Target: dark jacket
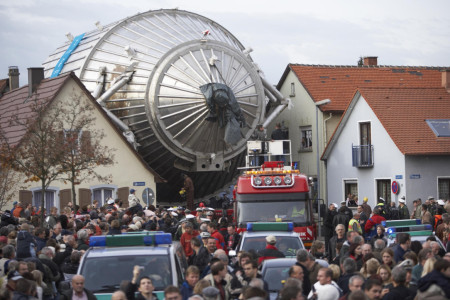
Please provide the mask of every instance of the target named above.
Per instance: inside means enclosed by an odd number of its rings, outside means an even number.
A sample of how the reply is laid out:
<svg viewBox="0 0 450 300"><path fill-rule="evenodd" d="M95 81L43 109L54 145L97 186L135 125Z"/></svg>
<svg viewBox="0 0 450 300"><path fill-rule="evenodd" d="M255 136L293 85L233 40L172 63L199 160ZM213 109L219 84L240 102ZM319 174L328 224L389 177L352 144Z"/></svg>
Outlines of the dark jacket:
<svg viewBox="0 0 450 300"><path fill-rule="evenodd" d="M405 300L410 300L414 299L415 295L415 293L414 292L403 285L392 288L382 299L385 300L396 300L400 299Z"/></svg>
<svg viewBox="0 0 450 300"><path fill-rule="evenodd" d="M445 277L441 272L434 270L433 271L429 273L423 277L419 279L418 284L418 292L424 292L429 289L431 285L435 284L441 287L441 288L445 293L447 298L450 299L450 289L449 278Z"/></svg>
<svg viewBox="0 0 450 300"><path fill-rule="evenodd" d="M186 300L193 295L193 288L186 282L188 281L184 281L181 286L180 290L182 297L183 300Z"/></svg>
<svg viewBox="0 0 450 300"><path fill-rule="evenodd" d="M73 291L72 287L71 289L66 291L62 293L61 294L59 299L62 300L72 300ZM87 298L89 300L97 300L96 296L93 293L86 289L84 289L85 294L86 292ZM129 300L132 298L128 298Z"/></svg>
<svg viewBox="0 0 450 300"><path fill-rule="evenodd" d="M128 300L146 300L146 298L139 292L136 296L136 292L138 288L137 284L134 284L130 282L126 287L125 292L127 299ZM152 298L153 300L157 300L157 296L154 294L151 295L153 296ZM90 300L89 298L88 300Z"/></svg>
<svg viewBox="0 0 450 300"><path fill-rule="evenodd" d="M348 227L350 219L351 219L349 215L344 212L337 212L339 213L335 216L334 216L332 224L333 228L337 228L335 227L339 224L341 224L345 226L345 231L348 231Z"/></svg>
<svg viewBox="0 0 450 300"><path fill-rule="evenodd" d="M203 246L201 246L197 254L196 254L194 250L194 254L192 258L192 264L197 266L199 269L201 274L206 267L211 259L211 256L207 249Z"/></svg>
<svg viewBox="0 0 450 300"><path fill-rule="evenodd" d="M297 261L295 265L297 265L301 267L304 273L304 279L302 284L303 294L303 295L307 296L310 293L311 289L311 283L309 277L310 272L309 271L307 268L298 262Z"/></svg>
<svg viewBox="0 0 450 300"><path fill-rule="evenodd" d="M266 248L258 252L259 256L258 263L261 264L262 262L263 261L267 259L280 258L284 258L285 256L284 254L275 247L275 245L267 244Z"/></svg>
<svg viewBox="0 0 450 300"><path fill-rule="evenodd" d="M36 257L35 246L36 246L36 242L32 235L27 231L19 231L18 235L17 236L17 245L16 258L18 259L22 259L30 257Z"/></svg>

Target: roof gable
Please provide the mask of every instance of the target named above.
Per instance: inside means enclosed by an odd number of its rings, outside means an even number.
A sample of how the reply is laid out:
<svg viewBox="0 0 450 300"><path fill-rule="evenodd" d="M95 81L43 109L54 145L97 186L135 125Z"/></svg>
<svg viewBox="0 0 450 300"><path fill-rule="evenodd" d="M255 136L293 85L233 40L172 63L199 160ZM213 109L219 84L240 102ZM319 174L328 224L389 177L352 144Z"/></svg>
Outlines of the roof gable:
<svg viewBox="0 0 450 300"><path fill-rule="evenodd" d="M278 86L279 88L286 77L288 69L292 70L311 97L314 101L318 101L329 98L333 101L329 104L320 108L323 111L336 111L343 112L351 100L357 88L371 87L374 88L386 87L399 88L440 88L442 78L441 71L447 68L433 67L382 66L369 67L365 66L360 67L354 66L330 66L289 64Z"/></svg>
<svg viewBox="0 0 450 300"><path fill-rule="evenodd" d="M35 112L33 113L31 104L35 101L42 103L47 100L49 105L62 90L66 82L71 79L76 83L97 109L104 117L109 124L116 132L123 142L132 152L145 168L149 170L155 177L155 182L164 182L165 180L151 168L148 165L126 139L121 132L111 120L101 106L97 102L76 75L72 72L66 73L54 78L43 79L31 97L28 96L28 85L10 91L0 98L0 128L4 133L10 145L14 146L18 145L26 133L26 128L22 126L18 125L11 126L10 122L12 116L18 114L19 118L23 120L37 117Z"/></svg>
<svg viewBox="0 0 450 300"><path fill-rule="evenodd" d="M450 119L450 94L443 88L360 88L354 94L351 101L342 117L325 150L322 159L327 159L340 134L344 129L345 125L357 102L364 99L372 110L401 153L405 155L450 155L450 137L437 137L425 120L436 119Z"/></svg>

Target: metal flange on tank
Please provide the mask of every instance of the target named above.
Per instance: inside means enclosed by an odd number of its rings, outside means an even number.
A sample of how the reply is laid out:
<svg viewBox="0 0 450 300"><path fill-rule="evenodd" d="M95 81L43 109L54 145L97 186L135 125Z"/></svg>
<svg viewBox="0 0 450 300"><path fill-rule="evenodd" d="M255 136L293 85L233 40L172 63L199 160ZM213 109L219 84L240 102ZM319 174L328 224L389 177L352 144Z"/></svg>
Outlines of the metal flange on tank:
<svg viewBox="0 0 450 300"><path fill-rule="evenodd" d="M158 200L171 200L180 186L180 172L187 172L195 182L196 199L218 191L231 182L237 173L236 168L243 165L244 152L247 141L258 124L263 123L265 119L266 95L272 87L261 78L255 65L241 43L227 30L215 22L197 14L174 9L150 11L133 16L106 26L98 24L96 30L73 37L68 33L69 41L53 53L44 64L46 77L53 77L73 70L137 150L148 165L169 182L173 192L163 193L158 192ZM279 99L279 95L267 95L270 100Z"/></svg>

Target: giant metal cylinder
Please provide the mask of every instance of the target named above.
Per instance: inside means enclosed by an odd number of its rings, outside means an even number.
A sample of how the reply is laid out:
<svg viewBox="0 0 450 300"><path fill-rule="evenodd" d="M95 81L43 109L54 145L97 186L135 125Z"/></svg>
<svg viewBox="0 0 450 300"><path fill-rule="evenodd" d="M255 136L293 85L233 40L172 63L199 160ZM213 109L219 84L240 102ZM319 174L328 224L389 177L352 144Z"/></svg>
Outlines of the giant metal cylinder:
<svg viewBox="0 0 450 300"><path fill-rule="evenodd" d="M258 124L264 119L265 107L264 87L250 56L243 53L244 47L232 34L214 21L194 13L177 10L157 10L138 14L79 36L79 45L69 41L51 54L44 64L46 78L62 73L74 71L90 92L103 93L122 78L124 84L105 100L106 108L128 126L134 134L138 145L137 150L148 165L169 182L171 189L161 189L157 196L161 201L174 200L181 183L180 172L186 172L194 179L196 198L204 197L217 191L231 182L237 173L236 167L244 165L243 158L246 142ZM209 111L205 98L199 87L208 83L223 83L232 90L246 121L246 126L241 128L242 138L234 145L224 143L224 128L217 123L205 120ZM132 75L128 81L124 81L122 76L127 71Z"/></svg>

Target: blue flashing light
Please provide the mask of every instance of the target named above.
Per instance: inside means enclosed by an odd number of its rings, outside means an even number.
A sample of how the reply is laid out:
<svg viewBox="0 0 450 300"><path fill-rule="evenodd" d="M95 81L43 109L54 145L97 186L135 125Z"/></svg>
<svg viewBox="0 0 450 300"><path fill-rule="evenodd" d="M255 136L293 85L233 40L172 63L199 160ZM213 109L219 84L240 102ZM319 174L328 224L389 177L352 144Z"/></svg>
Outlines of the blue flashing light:
<svg viewBox="0 0 450 300"><path fill-rule="evenodd" d="M106 236L91 236L89 240L89 246L94 247L105 247L106 245Z"/></svg>
<svg viewBox="0 0 450 300"><path fill-rule="evenodd" d="M249 231L249 232L253 231L253 223L247 223L247 231Z"/></svg>
<svg viewBox="0 0 450 300"><path fill-rule="evenodd" d="M292 222L288 222L288 231L294 231L294 223Z"/></svg>
<svg viewBox="0 0 450 300"><path fill-rule="evenodd" d="M139 234L126 234L103 236L91 236L89 243L90 247L109 247L132 246L153 246L172 243L172 238L170 233L158 232L142 232Z"/></svg>

